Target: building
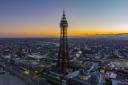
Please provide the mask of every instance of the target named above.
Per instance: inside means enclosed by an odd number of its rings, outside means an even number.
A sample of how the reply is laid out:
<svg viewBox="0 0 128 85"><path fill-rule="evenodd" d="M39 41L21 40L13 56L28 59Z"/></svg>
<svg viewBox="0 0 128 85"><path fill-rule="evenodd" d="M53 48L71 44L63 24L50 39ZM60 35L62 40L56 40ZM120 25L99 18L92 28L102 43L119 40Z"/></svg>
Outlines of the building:
<svg viewBox="0 0 128 85"><path fill-rule="evenodd" d="M60 32L60 44L58 56L58 66L59 70L62 74L66 74L69 67L69 60L68 47L67 31L68 26L68 22L67 22L65 13L63 10L63 14L60 24L60 29L61 27Z"/></svg>

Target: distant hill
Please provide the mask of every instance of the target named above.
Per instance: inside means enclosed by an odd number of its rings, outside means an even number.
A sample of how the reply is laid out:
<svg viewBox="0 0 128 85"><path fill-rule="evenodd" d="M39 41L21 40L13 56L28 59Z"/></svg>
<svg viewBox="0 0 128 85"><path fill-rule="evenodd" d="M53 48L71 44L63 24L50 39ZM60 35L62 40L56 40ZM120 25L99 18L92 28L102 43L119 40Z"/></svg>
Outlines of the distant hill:
<svg viewBox="0 0 128 85"><path fill-rule="evenodd" d="M104 38L111 39L115 39L128 40L128 33L121 33L119 34L99 34L94 37L97 38Z"/></svg>

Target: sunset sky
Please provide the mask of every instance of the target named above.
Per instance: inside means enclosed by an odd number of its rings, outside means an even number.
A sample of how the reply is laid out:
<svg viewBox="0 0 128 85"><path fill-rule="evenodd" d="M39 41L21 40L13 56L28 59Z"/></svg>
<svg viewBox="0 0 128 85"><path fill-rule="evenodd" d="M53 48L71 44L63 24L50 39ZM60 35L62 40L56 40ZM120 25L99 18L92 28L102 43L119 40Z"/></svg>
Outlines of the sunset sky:
<svg viewBox="0 0 128 85"><path fill-rule="evenodd" d="M0 37L49 37L58 36L60 30L59 23L62 16L63 8L66 12L66 16L69 24L68 31L69 36L82 36L100 34L109 34L124 33L128 33L128 0L0 0Z"/></svg>

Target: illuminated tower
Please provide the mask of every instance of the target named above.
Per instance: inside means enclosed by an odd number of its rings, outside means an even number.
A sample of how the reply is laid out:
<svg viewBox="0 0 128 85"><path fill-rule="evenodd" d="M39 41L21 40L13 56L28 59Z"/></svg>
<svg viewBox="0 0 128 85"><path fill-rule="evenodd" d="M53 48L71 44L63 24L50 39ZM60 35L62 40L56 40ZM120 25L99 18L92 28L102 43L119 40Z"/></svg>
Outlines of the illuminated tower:
<svg viewBox="0 0 128 85"><path fill-rule="evenodd" d="M63 15L61 20L60 23L60 29L61 27L60 32L60 44L58 58L58 65L60 72L62 72L64 75L66 73L69 66L69 61L68 48L68 43L67 34L68 22L67 22L65 13L63 10Z"/></svg>

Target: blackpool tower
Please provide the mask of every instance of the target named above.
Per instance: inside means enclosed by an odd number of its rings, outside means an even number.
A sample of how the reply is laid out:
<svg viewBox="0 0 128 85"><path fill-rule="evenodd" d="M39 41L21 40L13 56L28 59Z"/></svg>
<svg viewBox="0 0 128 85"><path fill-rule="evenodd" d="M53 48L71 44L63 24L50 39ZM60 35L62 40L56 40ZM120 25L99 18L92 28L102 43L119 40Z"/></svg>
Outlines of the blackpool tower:
<svg viewBox="0 0 128 85"><path fill-rule="evenodd" d="M68 47L67 31L68 26L68 22L67 22L65 13L63 10L62 20L61 18L60 25L60 44L58 56L58 67L60 72L64 74L68 73L67 72L68 67L69 69L69 60Z"/></svg>

